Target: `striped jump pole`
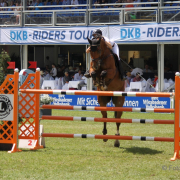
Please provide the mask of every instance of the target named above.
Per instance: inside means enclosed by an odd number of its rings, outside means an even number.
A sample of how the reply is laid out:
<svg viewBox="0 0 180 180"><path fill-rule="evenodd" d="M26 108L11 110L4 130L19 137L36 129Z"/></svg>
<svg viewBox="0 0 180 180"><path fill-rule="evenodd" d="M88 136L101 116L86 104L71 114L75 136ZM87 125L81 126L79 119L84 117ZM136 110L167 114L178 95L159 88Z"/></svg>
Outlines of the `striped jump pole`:
<svg viewBox="0 0 180 180"><path fill-rule="evenodd" d="M76 117L60 116L49 116L43 115L42 118L44 120L58 120L75 121L84 121L88 122L86 121L93 122L106 122L123 123L134 123L151 124L174 124L174 120L162 120L146 119L125 119L109 118L102 118L86 117Z"/></svg>
<svg viewBox="0 0 180 180"><path fill-rule="evenodd" d="M138 97L171 97L175 94L173 93L160 93L152 92L154 93L148 92L130 92L112 91L85 91L65 90L51 90L33 89L20 89L19 91L22 93L26 93L43 94L53 94L70 95L89 95L106 96L121 96Z"/></svg>
<svg viewBox="0 0 180 180"><path fill-rule="evenodd" d="M170 113L174 113L174 109L160 108L135 108L119 107L105 107L89 106L77 106L55 105L42 105L41 108L44 109L58 109L75 110L84 110L101 111L118 111L135 112L153 112Z"/></svg>
<svg viewBox="0 0 180 180"><path fill-rule="evenodd" d="M160 137L153 137L137 136L122 136L106 135L101 135L85 134L68 134L52 133L44 133L40 136L45 137L54 137L71 138L84 138L101 139L109 139L126 140L132 140L149 141L159 141L170 142L174 142L174 138Z"/></svg>

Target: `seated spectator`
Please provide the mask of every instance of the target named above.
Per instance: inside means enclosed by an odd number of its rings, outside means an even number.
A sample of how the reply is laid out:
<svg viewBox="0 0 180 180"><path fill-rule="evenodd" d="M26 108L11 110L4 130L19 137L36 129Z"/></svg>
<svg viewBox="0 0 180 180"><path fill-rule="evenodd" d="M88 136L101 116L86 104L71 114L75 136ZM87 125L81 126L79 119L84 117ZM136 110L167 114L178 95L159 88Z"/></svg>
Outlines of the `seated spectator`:
<svg viewBox="0 0 180 180"><path fill-rule="evenodd" d="M57 77L63 77L64 75L63 71L62 70L62 66L61 68L59 64L58 66L57 73Z"/></svg>
<svg viewBox="0 0 180 180"><path fill-rule="evenodd" d="M138 72L137 72L135 77L130 81L133 82L137 82L141 81L140 73Z"/></svg>
<svg viewBox="0 0 180 180"><path fill-rule="evenodd" d="M37 3L36 1L35 6L43 6L43 3L41 2L39 1L41 0L37 0ZM35 10L41 10L43 8L40 8L36 7Z"/></svg>
<svg viewBox="0 0 180 180"><path fill-rule="evenodd" d="M114 5L115 8L121 8L123 6L121 5ZM118 0L114 3L122 3L122 0Z"/></svg>
<svg viewBox="0 0 180 180"><path fill-rule="evenodd" d="M81 80L83 75L82 76L81 70L78 70L78 74L77 72L74 76L74 81L78 81Z"/></svg>
<svg viewBox="0 0 180 180"><path fill-rule="evenodd" d="M5 4L4 0L1 0L0 7L4 7L5 5Z"/></svg>
<svg viewBox="0 0 180 180"><path fill-rule="evenodd" d="M52 64L52 68L50 74L51 72L53 79L54 77L54 80L57 75L57 70L55 64Z"/></svg>
<svg viewBox="0 0 180 180"><path fill-rule="evenodd" d="M63 84L62 90L69 90L68 83L69 85L69 81L67 80L64 85Z"/></svg>
<svg viewBox="0 0 180 180"><path fill-rule="evenodd" d="M8 6L7 2L5 2L4 5L5 8L1 9L4 11L8 11L7 5Z"/></svg>
<svg viewBox="0 0 180 180"><path fill-rule="evenodd" d="M126 73L126 83L127 81L126 87L129 87L130 85L131 79L135 77L133 76L132 76L130 71Z"/></svg>
<svg viewBox="0 0 180 180"><path fill-rule="evenodd" d="M33 0L31 4L29 5L31 6L35 6L36 2L36 0Z"/></svg>
<svg viewBox="0 0 180 180"><path fill-rule="evenodd" d="M14 7L15 6L13 1L10 1L10 7ZM13 8L9 8L8 11L13 11L15 9Z"/></svg>
<svg viewBox="0 0 180 180"><path fill-rule="evenodd" d="M79 5L78 0L71 0L71 5L78 5L78 3ZM79 8L77 6L74 8Z"/></svg>
<svg viewBox="0 0 180 180"><path fill-rule="evenodd" d="M129 8L131 8L125 11L128 11L132 10L131 7L133 8L135 6L133 4L129 4L124 7ZM127 3L133 3L133 0L127 0Z"/></svg>
<svg viewBox="0 0 180 180"><path fill-rule="evenodd" d="M48 80L52 79L52 76L51 76L49 71L47 70L45 70L44 80Z"/></svg>
<svg viewBox="0 0 180 180"><path fill-rule="evenodd" d="M151 69L150 71L149 67L147 63L145 66L145 70L144 68L143 72L151 72Z"/></svg>
<svg viewBox="0 0 180 180"><path fill-rule="evenodd" d="M153 86L156 87L156 82L157 84L158 76L156 72L154 75L154 77L155 77L153 82Z"/></svg>
<svg viewBox="0 0 180 180"><path fill-rule="evenodd" d="M68 72L65 72L65 76L63 78L63 84L64 84L68 81L69 83L70 79L69 74Z"/></svg>
<svg viewBox="0 0 180 180"><path fill-rule="evenodd" d="M63 0L62 5L71 5L70 0Z"/></svg>
<svg viewBox="0 0 180 180"><path fill-rule="evenodd" d="M84 76L81 78L85 81L81 81L78 85L78 90L81 90L82 87L87 85L87 78Z"/></svg>
<svg viewBox="0 0 180 180"><path fill-rule="evenodd" d="M15 12L14 14L16 17L16 24L19 24L21 15L19 14L21 13ZM14 8L14 11L21 11L21 8ZM19 6L21 6L21 4L16 3L16 7Z"/></svg>
<svg viewBox="0 0 180 180"><path fill-rule="evenodd" d="M134 3L141 3L141 0L134 0ZM141 7L141 4L135 4L134 7Z"/></svg>

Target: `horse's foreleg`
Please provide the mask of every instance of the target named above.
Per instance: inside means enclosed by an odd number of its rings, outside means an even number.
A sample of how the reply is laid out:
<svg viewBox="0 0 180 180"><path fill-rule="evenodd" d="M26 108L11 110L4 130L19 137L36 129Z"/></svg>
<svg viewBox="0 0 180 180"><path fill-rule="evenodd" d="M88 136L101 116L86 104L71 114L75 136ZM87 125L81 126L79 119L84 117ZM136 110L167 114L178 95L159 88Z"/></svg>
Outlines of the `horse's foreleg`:
<svg viewBox="0 0 180 180"><path fill-rule="evenodd" d="M100 79L100 85L103 90L107 90L107 87L105 83L105 78L107 74L107 72L108 71L104 70L101 72Z"/></svg>
<svg viewBox="0 0 180 180"><path fill-rule="evenodd" d="M96 79L96 72L94 71L91 72L91 78L92 76L94 86L98 86L99 85L97 80Z"/></svg>

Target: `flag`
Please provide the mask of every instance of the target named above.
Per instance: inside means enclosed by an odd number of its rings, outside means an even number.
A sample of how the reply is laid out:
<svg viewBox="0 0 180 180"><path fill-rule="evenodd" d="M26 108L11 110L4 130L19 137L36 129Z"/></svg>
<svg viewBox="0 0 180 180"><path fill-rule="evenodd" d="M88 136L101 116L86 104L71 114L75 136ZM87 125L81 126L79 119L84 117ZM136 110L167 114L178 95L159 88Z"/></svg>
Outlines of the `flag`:
<svg viewBox="0 0 180 180"><path fill-rule="evenodd" d="M30 65L28 68L32 68L36 69L37 67L37 62L35 61L28 61Z"/></svg>
<svg viewBox="0 0 180 180"><path fill-rule="evenodd" d="M8 65L7 69L15 69L15 62L7 62L9 66Z"/></svg>

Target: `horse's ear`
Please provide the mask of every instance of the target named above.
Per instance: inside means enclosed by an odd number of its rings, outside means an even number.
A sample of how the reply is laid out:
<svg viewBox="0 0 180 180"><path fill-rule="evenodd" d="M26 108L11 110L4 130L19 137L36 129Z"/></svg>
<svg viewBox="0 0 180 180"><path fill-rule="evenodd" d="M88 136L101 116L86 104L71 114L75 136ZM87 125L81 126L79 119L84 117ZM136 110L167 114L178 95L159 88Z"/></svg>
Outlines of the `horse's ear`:
<svg viewBox="0 0 180 180"><path fill-rule="evenodd" d="M90 44L91 46L92 44L92 40L90 40L87 36L88 41Z"/></svg>

